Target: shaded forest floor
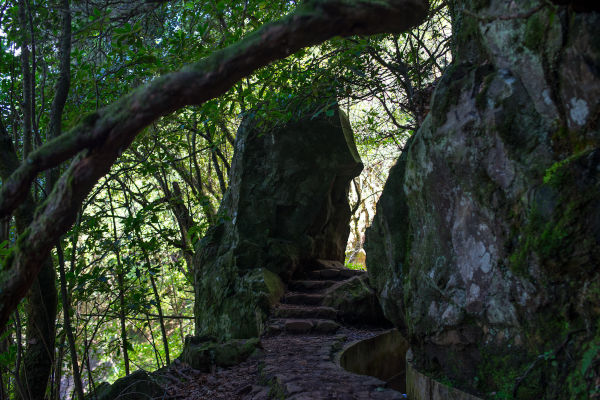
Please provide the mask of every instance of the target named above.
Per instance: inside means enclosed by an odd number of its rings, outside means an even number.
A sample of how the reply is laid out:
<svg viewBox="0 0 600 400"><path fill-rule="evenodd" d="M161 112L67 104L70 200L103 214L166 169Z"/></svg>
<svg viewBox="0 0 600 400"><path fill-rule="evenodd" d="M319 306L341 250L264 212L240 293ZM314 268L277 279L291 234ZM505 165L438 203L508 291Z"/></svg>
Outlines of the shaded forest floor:
<svg viewBox="0 0 600 400"><path fill-rule="evenodd" d="M234 367L225 369L218 369L212 373L203 373L192 369L183 364L174 364L168 371L173 382L167 389L168 398L185 400L214 399L246 400L279 399L307 400L312 399L358 399L403 399L404 395L385 387L385 382L372 377L353 374L342 369L336 362L336 356L340 350L348 344L359 340L363 340L381 333L380 329L364 330L344 327L335 334L285 334L263 337L262 342L263 350L261 355Z"/></svg>
<svg viewBox="0 0 600 400"><path fill-rule="evenodd" d="M182 364L175 364L173 373L185 378L168 377L173 383L168 389L169 398L193 400L202 399L250 399L254 400L275 399L308 400L329 399L351 400L376 399L404 399L404 395L386 387L387 383L373 377L351 373L338 366L337 358L342 349L352 343L369 338L384 332L383 328L356 329L343 324L339 309L325 306L327 296L337 293L347 294L350 288L362 285L367 272L350 270L335 262L319 261L314 268L307 268L294 280L289 283L288 288L280 303L272 311L272 315L267 324L267 332L261 339L262 350L259 355L235 367L217 370L210 374L197 372ZM362 315L363 319L372 315ZM353 306L359 308L358 302Z"/></svg>

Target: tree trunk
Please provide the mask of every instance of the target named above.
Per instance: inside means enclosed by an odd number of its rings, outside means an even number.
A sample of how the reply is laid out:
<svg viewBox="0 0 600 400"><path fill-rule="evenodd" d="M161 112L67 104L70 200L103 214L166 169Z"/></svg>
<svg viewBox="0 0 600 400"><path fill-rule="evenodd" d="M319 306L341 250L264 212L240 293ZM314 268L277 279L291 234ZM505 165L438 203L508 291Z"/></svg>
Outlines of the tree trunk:
<svg viewBox="0 0 600 400"><path fill-rule="evenodd" d="M59 262L59 268L61 291L61 298L63 306L64 324L64 328L67 338L69 346L76 397L81 400L84 400L84 393L78 361L76 345L72 327L70 314L71 310L71 304L67 289L67 284L66 280L64 256L60 240L57 246L57 250Z"/></svg>
<svg viewBox="0 0 600 400"><path fill-rule="evenodd" d="M63 334L59 335L57 349L58 349L58 353L55 360L55 372L54 376L55 384L53 388L53 392L51 395L51 400L61 400L60 394L61 392L62 368L63 361L65 352L65 335L63 331Z"/></svg>
<svg viewBox="0 0 600 400"><path fill-rule="evenodd" d="M166 362L167 366L170 364L170 358L168 341L162 308L161 301L153 274L150 270L151 265L150 258L143 241L139 228L135 228L135 235L143 254L144 260L146 263L152 287L159 319ZM130 216L133 217L133 211L126 191L127 187L120 181L124 194L126 207ZM149 327L152 335L152 329L149 321L148 320ZM157 356L157 367L160 367L159 363L159 359Z"/></svg>
<svg viewBox="0 0 600 400"><path fill-rule="evenodd" d="M8 396L7 393L9 393L8 383L11 379L5 379L5 373L8 369L3 366L0 366L0 400L8 400ZM10 336L3 338L0 342L0 353L4 353L8 352L10 343Z"/></svg>
<svg viewBox="0 0 600 400"><path fill-rule="evenodd" d="M15 398L23 397L25 392L19 373L22 363L23 348L22 345L23 341L22 334L22 326L19 309L17 309L14 314L15 329L16 341L16 358L14 375L15 377Z"/></svg>
<svg viewBox="0 0 600 400"><path fill-rule="evenodd" d="M30 291L27 298L27 346L20 375L28 399L44 399L48 380L54 361L54 350L57 297L55 270L49 252L42 262L42 269ZM32 72L29 59L29 46L33 44L31 35L31 14L27 7L25 0L19 0L19 17L22 33L22 53L21 57L23 78L23 159L25 160L32 148L33 92L34 86ZM63 18L61 30L60 49L60 76L50 115L51 121L48 134L49 138L60 135L62 114L70 84L71 19L68 0L61 0ZM34 201L26 201L22 208L28 208L17 214L17 229L20 235L33 219ZM54 171L47 181L47 191L50 192L58 174Z"/></svg>
<svg viewBox="0 0 600 400"><path fill-rule="evenodd" d="M22 105L23 119L22 131L23 149L23 161L31 153L32 147L32 97L32 77L30 65L30 52L31 38L29 34L29 25L27 4L25 0L19 0L18 7L18 12L21 35L21 63L23 83L23 101Z"/></svg>
<svg viewBox="0 0 600 400"><path fill-rule="evenodd" d="M119 305L119 315L121 331L121 341L126 375L130 375L130 370L128 350L129 345L128 342L126 326L125 297L124 272L119 248L117 231L115 213L111 191L109 187L108 192L112 218L114 246L114 250L117 261L117 269L116 274L118 287Z"/></svg>
<svg viewBox="0 0 600 400"><path fill-rule="evenodd" d="M150 272L150 279L152 286L159 318L165 355L167 365L171 364L170 363L170 358L168 341L161 303L160 298L154 278Z"/></svg>
<svg viewBox="0 0 600 400"><path fill-rule="evenodd" d="M22 382L28 399L44 399L48 380L53 363L54 355L55 324L57 301L55 282L55 272L50 257L47 257L35 283L28 294L26 308L27 319L26 348L23 360L23 367L20 373Z"/></svg>

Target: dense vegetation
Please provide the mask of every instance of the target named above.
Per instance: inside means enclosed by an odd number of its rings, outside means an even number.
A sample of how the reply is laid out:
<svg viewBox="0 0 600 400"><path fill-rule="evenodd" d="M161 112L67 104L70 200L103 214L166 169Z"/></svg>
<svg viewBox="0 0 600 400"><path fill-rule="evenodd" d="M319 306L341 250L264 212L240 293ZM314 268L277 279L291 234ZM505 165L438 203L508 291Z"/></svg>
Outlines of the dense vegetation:
<svg viewBox="0 0 600 400"><path fill-rule="evenodd" d="M236 130L243 116L260 105L268 120L282 124L298 111L281 106L290 98L333 92L341 106L349 112L366 169L353 186L354 213L352 251L362 246L362 226L372 218L373 206L390 164L407 139L423 120L434 84L449 62L450 22L444 4L434 1L426 23L407 34L339 37L265 66L235 83L223 95L196 106L170 107L161 118L149 124L117 161L76 207L75 222L66 234L53 238L53 251L37 255L43 268L27 295L11 315L0 341L0 398L80 397L101 381L112 380L139 368L155 369L171 362L180 352L184 336L192 333L194 245L218 218L217 209L226 187ZM70 150L47 161L35 151L65 132L72 133L97 123L101 110L156 78L203 59L235 43L268 22L279 19L297 7L296 1L280 0L204 1L36 0L6 0L0 3L0 172L3 188L0 227L0 256L6 269L24 249L36 209L43 210L51 190L60 191L59 176L70 177L66 160L86 157ZM55 168L43 167L31 175L32 185L14 207L7 206L10 175L20 166L36 168L38 162Z"/></svg>

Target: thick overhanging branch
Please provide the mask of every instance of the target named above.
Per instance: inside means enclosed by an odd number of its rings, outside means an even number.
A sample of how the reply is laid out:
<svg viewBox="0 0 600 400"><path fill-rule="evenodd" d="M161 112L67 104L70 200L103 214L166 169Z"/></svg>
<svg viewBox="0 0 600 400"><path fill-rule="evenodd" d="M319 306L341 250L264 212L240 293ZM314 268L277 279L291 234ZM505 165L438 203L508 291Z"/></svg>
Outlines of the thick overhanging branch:
<svg viewBox="0 0 600 400"><path fill-rule="evenodd" d="M287 17L263 27L237 43L179 71L165 75L135 90L118 101L91 115L70 131L50 141L29 156L3 185L0 194L0 218L10 214L28 194L30 185L38 174L76 156L36 214L34 220L19 239L0 275L0 331L4 328L9 317L39 272L43 255L47 254L57 238L66 232L72 224L80 205L99 179L107 173L114 162L141 130L159 118L185 106L201 104L224 93L242 78L275 60L283 58L305 47L317 44L335 36L366 35L403 32L419 24L427 16L428 0L309 0Z"/></svg>

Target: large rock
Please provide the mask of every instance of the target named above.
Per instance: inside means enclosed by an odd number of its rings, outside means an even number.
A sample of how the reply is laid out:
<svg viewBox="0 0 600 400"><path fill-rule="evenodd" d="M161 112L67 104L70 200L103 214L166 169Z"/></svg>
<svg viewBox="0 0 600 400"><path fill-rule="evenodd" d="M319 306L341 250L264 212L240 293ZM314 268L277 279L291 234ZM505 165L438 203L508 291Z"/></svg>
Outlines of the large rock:
<svg viewBox="0 0 600 400"><path fill-rule="evenodd" d="M111 385L104 382L96 387L95 396L93 394L88 398L98 400L146 400L150 398L158 398L166 395L166 389L160 386L153 377L143 370L138 370L128 375L118 379Z"/></svg>
<svg viewBox="0 0 600 400"><path fill-rule="evenodd" d="M213 367L230 367L238 364L244 361L252 355L257 353L261 347L259 338L241 339L232 339L221 343L214 338L208 337L197 337L187 336L185 342L183 351L179 359L194 368L206 372L210 372Z"/></svg>
<svg viewBox="0 0 600 400"><path fill-rule="evenodd" d="M338 283L326 290L322 303L323 306L331 307L337 310L337 317L346 323L362 325L389 326L389 322L382 313L382 310L374 290L370 286L366 275L356 276Z"/></svg>
<svg viewBox="0 0 600 400"><path fill-rule="evenodd" d="M221 339L254 337L260 334L271 304L281 297L283 285L303 261L318 259L338 260L342 262L349 231L350 208L348 202L349 182L362 171L362 164L355 147L348 120L336 108L316 115L309 113L293 120L282 127L271 127L255 115L248 115L242 123L236 137L235 150L230 173L230 184L219 211L220 220L199 244L196 261L196 299L195 310L197 335L212 335Z"/></svg>
<svg viewBox="0 0 600 400"><path fill-rule="evenodd" d="M529 13L542 2L534 1L517 2L468 0L451 2L455 35L454 62L436 87L430 113L393 170L377 208L377 214L367 237L367 264L386 316L407 333L414 353L414 365L471 392L493 397L538 399L585 398L597 391L600 345L600 136L598 127L600 88L600 14L573 12L572 8L545 5L537 12Z"/></svg>

